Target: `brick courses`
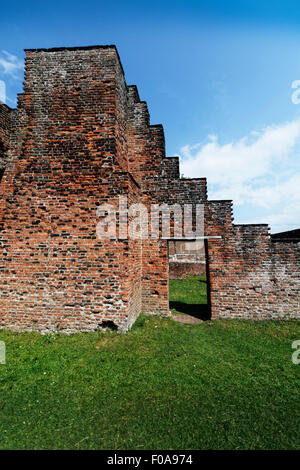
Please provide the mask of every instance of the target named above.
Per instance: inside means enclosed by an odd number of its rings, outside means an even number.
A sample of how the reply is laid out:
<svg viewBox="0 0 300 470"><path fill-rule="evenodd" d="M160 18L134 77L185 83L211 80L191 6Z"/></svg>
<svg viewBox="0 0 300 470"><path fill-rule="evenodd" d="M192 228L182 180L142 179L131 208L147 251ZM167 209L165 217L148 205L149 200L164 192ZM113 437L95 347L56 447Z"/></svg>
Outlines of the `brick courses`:
<svg viewBox="0 0 300 470"><path fill-rule="evenodd" d="M97 217L96 210L101 203L109 203L117 208L119 195L128 196L128 204L139 202L146 204L205 204L205 236L220 235L222 239L209 239L207 243L207 258L210 281L212 317L247 318L299 318L299 242L272 241L266 225L233 225L231 201L207 201L206 178L192 179L179 178L179 157L166 158L163 126L150 124L147 104L139 98L137 88L126 84L123 69L115 46L93 46L84 48L65 48L26 50L24 94L19 95L16 111L0 103L0 165L5 169L0 186L0 326L16 330L62 331L67 332L95 330L111 323L124 332L131 326L139 313L168 315L168 244L164 239L132 240L99 240L96 236Z"/></svg>

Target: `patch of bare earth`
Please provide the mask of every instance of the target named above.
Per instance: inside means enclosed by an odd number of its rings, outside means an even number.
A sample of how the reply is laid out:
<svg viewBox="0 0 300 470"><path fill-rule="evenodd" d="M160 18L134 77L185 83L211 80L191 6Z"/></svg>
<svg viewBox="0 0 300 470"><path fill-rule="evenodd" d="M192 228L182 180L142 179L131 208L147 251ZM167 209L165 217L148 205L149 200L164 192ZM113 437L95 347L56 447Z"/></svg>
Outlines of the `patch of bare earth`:
<svg viewBox="0 0 300 470"><path fill-rule="evenodd" d="M172 318L176 321L181 323L192 324L198 324L203 322L203 320L197 318L190 315L185 314L181 315L180 314L178 315L172 315Z"/></svg>

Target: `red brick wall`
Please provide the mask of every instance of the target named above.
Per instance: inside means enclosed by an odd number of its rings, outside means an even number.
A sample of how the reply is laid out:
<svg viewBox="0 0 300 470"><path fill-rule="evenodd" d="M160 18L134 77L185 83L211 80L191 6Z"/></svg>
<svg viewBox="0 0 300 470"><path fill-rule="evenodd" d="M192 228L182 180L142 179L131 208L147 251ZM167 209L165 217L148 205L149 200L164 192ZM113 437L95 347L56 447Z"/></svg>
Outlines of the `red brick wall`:
<svg viewBox="0 0 300 470"><path fill-rule="evenodd" d="M259 225L232 225L231 206L231 201L208 201L207 233L213 233L222 235L222 240L208 240L208 249L211 295L212 317L262 319L281 319L300 318L300 291L299 287L300 269L300 243L271 243L268 226L263 224Z"/></svg>
<svg viewBox="0 0 300 470"><path fill-rule="evenodd" d="M21 153L17 155L13 166L5 172L1 186L2 212L0 300L1 325L17 329L61 330L68 331L96 329L104 320L111 320L122 329L127 329L141 310L140 289L141 253L139 242L125 241L99 241L96 237L96 207L103 202L118 203L118 194L126 194L131 202L140 199L140 189L127 172L127 146L123 133L126 126L126 88L115 48L51 51L26 51L26 81L20 107L27 117L27 129L23 138Z"/></svg>
<svg viewBox="0 0 300 470"><path fill-rule="evenodd" d="M6 166L7 160L7 154L9 147L10 134L11 126L11 116L13 111L7 106L4 104L0 103L0 172Z"/></svg>
<svg viewBox="0 0 300 470"><path fill-rule="evenodd" d="M231 201L207 201L206 179L180 179L178 157L167 159L165 155L164 134L162 125L150 125L147 104L140 99L135 85L127 87L118 54L114 46L94 47L27 51L24 92L18 99L18 109L13 111L0 105L0 139L4 150L0 156L6 167L0 186L0 326L15 329L37 329L41 331L60 331L95 330L109 320L124 331L130 327L140 311L165 315L169 313L168 292L169 267L167 241L159 239L135 240L100 240L96 238L97 208L103 202L113 204L117 210L119 194L128 196L128 204L142 202L150 208L151 203L205 204L205 235L223 237L207 241L212 317L273 318L299 318L299 244L271 243L267 226L237 226L232 223Z"/></svg>

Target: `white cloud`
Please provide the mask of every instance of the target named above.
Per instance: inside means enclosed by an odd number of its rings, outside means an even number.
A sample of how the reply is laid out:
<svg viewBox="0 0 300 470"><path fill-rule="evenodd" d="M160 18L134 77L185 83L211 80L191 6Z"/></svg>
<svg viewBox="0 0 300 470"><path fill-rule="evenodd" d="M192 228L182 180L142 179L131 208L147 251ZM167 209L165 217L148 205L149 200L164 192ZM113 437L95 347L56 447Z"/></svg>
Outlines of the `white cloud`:
<svg viewBox="0 0 300 470"><path fill-rule="evenodd" d="M2 70L4 74L11 76L13 78L19 78L18 72L24 68L24 61L15 56L4 50L3 50L0 55L0 67L1 65L3 70Z"/></svg>
<svg viewBox="0 0 300 470"><path fill-rule="evenodd" d="M6 101L6 85L4 81L0 80L0 102L5 103Z"/></svg>
<svg viewBox="0 0 300 470"><path fill-rule="evenodd" d="M285 205L280 209L276 212L272 212L268 214L262 218L259 218L254 222L259 223L268 223L272 228L272 233L295 229L295 228L299 228L300 224L299 218L300 210L300 201L297 201L295 204Z"/></svg>
<svg viewBox="0 0 300 470"><path fill-rule="evenodd" d="M180 150L183 156L181 163L182 171L185 177L208 177L209 199L233 199L234 204L241 206L246 217L247 209L252 208L251 212L253 215L253 206L265 209L265 220L253 217L247 222L256 223L266 222L272 226L272 230L280 225L281 231L300 226L300 160L297 156L297 145L300 153L300 119L280 125L267 127L260 132L252 132L249 137L245 137L235 142L220 144L216 136L208 136L209 142L203 145L197 144L193 146L187 145Z"/></svg>

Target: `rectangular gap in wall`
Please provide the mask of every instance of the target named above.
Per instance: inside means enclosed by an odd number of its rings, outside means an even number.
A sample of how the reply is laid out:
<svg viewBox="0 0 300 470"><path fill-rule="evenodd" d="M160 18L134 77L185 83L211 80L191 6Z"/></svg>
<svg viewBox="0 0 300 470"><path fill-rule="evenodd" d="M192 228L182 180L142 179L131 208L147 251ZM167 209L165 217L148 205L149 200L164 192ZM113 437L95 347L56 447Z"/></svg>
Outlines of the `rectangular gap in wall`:
<svg viewBox="0 0 300 470"><path fill-rule="evenodd" d="M180 240L169 240L168 244L169 262L169 297L170 309L174 315L185 315L199 319L204 320L210 319L211 315L210 308L210 304L209 275L207 249L207 240L186 241Z"/></svg>

